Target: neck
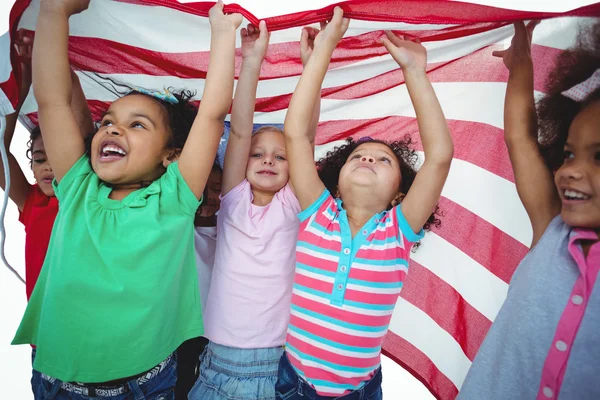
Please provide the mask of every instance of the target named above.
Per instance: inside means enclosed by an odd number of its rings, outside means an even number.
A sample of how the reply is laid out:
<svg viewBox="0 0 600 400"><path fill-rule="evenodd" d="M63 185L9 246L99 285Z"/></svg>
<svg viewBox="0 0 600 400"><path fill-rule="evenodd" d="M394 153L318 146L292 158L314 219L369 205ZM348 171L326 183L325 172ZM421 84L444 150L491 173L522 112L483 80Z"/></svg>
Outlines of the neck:
<svg viewBox="0 0 600 400"><path fill-rule="evenodd" d="M148 186L151 182L148 183L142 182L140 183L132 184L112 185L112 189L109 195L109 198L115 200L121 200L131 193L141 188Z"/></svg>
<svg viewBox="0 0 600 400"><path fill-rule="evenodd" d="M371 218L375 215L385 210L387 207L384 205L368 201L360 201L363 199L368 199L371 197L361 196L358 201L354 200L358 197L352 196L352 198L345 200L342 198L344 210L345 210L353 233L359 229Z"/></svg>
<svg viewBox="0 0 600 400"><path fill-rule="evenodd" d="M273 198L277 192L271 192L254 189L252 189L253 197L252 205L253 204L259 206L265 206L271 203L271 202Z"/></svg>

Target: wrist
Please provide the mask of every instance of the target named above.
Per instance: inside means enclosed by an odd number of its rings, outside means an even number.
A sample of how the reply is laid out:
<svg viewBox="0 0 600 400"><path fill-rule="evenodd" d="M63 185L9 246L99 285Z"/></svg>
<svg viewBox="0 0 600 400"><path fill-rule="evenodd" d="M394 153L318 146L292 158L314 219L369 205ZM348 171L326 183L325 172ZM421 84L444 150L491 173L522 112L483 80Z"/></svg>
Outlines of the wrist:
<svg viewBox="0 0 600 400"><path fill-rule="evenodd" d="M424 67L417 66L413 66L411 67L401 67L402 70L404 75L405 79L420 79L424 78L427 79L427 73Z"/></svg>
<svg viewBox="0 0 600 400"><path fill-rule="evenodd" d="M65 7L52 1L42 1L40 5L40 9L39 16L54 17L63 17L68 19L71 15L66 9Z"/></svg>
<svg viewBox="0 0 600 400"><path fill-rule="evenodd" d="M253 55L251 56L242 57L242 67L245 68L260 69L263 61L265 57L262 57Z"/></svg>

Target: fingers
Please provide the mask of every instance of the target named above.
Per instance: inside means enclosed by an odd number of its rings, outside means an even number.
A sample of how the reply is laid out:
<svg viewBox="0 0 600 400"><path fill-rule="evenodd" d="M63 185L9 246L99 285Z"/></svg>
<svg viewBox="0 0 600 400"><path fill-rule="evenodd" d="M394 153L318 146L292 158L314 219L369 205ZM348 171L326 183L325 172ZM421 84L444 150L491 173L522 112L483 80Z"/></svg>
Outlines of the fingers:
<svg viewBox="0 0 600 400"><path fill-rule="evenodd" d="M509 50L503 50L499 51L494 51L492 52L492 56L496 57L503 58L506 53Z"/></svg>
<svg viewBox="0 0 600 400"><path fill-rule="evenodd" d="M266 22L263 20L262 19L259 23L259 28L258 26L259 31L259 35L260 39L264 40L268 40L269 36L270 38L270 33L268 32Z"/></svg>
<svg viewBox="0 0 600 400"><path fill-rule="evenodd" d="M387 50L390 54L395 50L397 49L396 45L392 43L390 39L387 37L385 36L381 38L381 41L386 48Z"/></svg>
<svg viewBox="0 0 600 400"><path fill-rule="evenodd" d="M385 30L386 37L383 38L386 39L392 44L396 46L400 46L402 41L404 40L404 36L397 36L390 30Z"/></svg>

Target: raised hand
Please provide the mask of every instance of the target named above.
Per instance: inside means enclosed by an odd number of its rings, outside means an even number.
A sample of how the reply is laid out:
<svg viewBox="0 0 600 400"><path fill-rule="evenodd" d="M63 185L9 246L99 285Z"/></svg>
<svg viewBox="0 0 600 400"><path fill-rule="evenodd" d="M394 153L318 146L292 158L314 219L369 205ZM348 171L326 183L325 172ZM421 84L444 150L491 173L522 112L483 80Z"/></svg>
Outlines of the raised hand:
<svg viewBox="0 0 600 400"><path fill-rule="evenodd" d="M509 70L512 71L525 63L530 66L531 62L531 45L533 32L535 27L541 21L537 20L532 20L526 25L521 21L514 23L515 34L512 39L510 48L504 50L491 52L494 57L501 57L504 63Z"/></svg>
<svg viewBox="0 0 600 400"><path fill-rule="evenodd" d="M209 10L209 20L211 27L211 31L227 30L233 28L234 30L238 28L241 24L242 20L242 15L238 13L228 14L227 15L223 13L224 3L220 0Z"/></svg>
<svg viewBox="0 0 600 400"><path fill-rule="evenodd" d="M76 14L80 13L88 8L91 0L41 0L40 10L50 11L54 12L56 11L63 12L67 17Z"/></svg>
<svg viewBox="0 0 600 400"><path fill-rule="evenodd" d="M388 51L403 70L418 70L425 71L427 63L427 53L425 48L421 44L419 39L409 40L404 37L395 35L390 31L385 31L386 36L382 38L382 42Z"/></svg>
<svg viewBox="0 0 600 400"><path fill-rule="evenodd" d="M318 29L311 27L304 27L301 34L300 45L300 55L303 66L305 66L309 59L311 55L314 48L314 43L315 39L320 32ZM325 25L325 23L321 23L321 27Z"/></svg>
<svg viewBox="0 0 600 400"><path fill-rule="evenodd" d="M28 94L32 79L31 59L33 44L33 34L22 29L16 32L17 34L14 43L15 48L18 54L21 65L22 76L21 79L21 93L24 97Z"/></svg>
<svg viewBox="0 0 600 400"><path fill-rule="evenodd" d="M315 48L323 46L327 46L332 51L336 47L348 28L349 24L349 18L343 18L343 10L339 7L335 7L333 17L330 21L322 22L321 25L321 32L317 32L313 41Z"/></svg>
<svg viewBox="0 0 600 400"><path fill-rule="evenodd" d="M241 50L243 59L255 59L260 62L263 61L266 54L270 38L270 34L267 30L266 24L264 21L260 21L258 28L252 24L248 24L247 28L242 28L240 33L242 45L241 46Z"/></svg>

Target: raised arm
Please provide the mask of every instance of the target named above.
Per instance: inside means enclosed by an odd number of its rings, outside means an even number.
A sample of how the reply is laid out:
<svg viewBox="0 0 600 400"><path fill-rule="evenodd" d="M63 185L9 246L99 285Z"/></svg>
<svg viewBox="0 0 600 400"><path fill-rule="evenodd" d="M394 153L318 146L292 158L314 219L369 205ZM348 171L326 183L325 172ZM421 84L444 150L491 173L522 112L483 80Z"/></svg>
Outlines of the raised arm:
<svg viewBox="0 0 600 400"><path fill-rule="evenodd" d="M302 66L305 68L312 54L314 47L314 42L320 31L317 29L310 27L306 27L302 30L300 44ZM314 154L314 143L320 116L321 95L320 97L320 91L316 101L315 101L309 127L309 132L312 136L310 138ZM321 29L326 28L326 22L321 22Z"/></svg>
<svg viewBox="0 0 600 400"><path fill-rule="evenodd" d="M419 232L434 210L439 198L448 174L453 155L453 144L444 115L433 88L426 74L427 55L425 49L418 40L415 42L401 39L388 31L383 40L384 45L402 69L409 94L416 113L417 121L426 159L418 172L413 184L400 205L404 216L414 232Z"/></svg>
<svg viewBox="0 0 600 400"><path fill-rule="evenodd" d="M222 134L224 125L224 119L229 110L233 91L236 29L241 23L243 17L239 14L223 15L223 4L220 0L209 10L209 18L211 26L211 34L210 57L205 87L199 110L179 159L179 169L184 179L197 198L201 197L214 161Z"/></svg>
<svg viewBox="0 0 600 400"><path fill-rule="evenodd" d="M78 77L76 73L71 69L72 92L71 107L73 111L81 134L84 139L89 135L93 133L94 129L93 119Z"/></svg>
<svg viewBox="0 0 600 400"><path fill-rule="evenodd" d="M245 179L248 160L251 144L256 97L256 92L261 68L268 46L269 36L265 22L261 21L258 29L252 25L241 30L242 52L242 66L232 106L231 123L231 130L224 160L223 176L221 193L225 195Z"/></svg>
<svg viewBox="0 0 600 400"><path fill-rule="evenodd" d="M30 189L30 185L15 156L10 151L10 147L18 120L18 115L22 105L29 92L31 84L31 38L27 37L23 31L19 31L15 40L15 44L21 61L21 83L18 102L15 113L6 116L6 124L4 136L4 145L7 152L10 174L11 186L9 196L16 205L21 212ZM4 190L6 186L4 171L4 165L0 161L0 187Z"/></svg>
<svg viewBox="0 0 600 400"><path fill-rule="evenodd" d="M66 0L60 1L42 0L38 18L33 53L33 84L34 92L38 105L38 115L46 152L56 178L59 182L66 173L85 152L84 143L74 112L71 108L72 92L72 86L68 55L69 17L86 9L89 4L89 0Z"/></svg>
<svg viewBox="0 0 600 400"><path fill-rule="evenodd" d="M321 195L325 188L318 175L314 161L313 149L315 130L315 124L314 119L316 104L320 99L321 86L328 68L332 54L340 39L348 28L349 20L344 18L342 9L336 6L333 18L314 40L314 48L292 97L285 119L284 130L290 175L290 179L302 209L306 209Z"/></svg>
<svg viewBox="0 0 600 400"><path fill-rule="evenodd" d="M523 22L514 23L515 33L510 48L506 50L493 52L493 56L502 57L509 71L509 76L505 100L504 115L504 135L513 169L517 191L531 222L533 231L532 247L536 244L553 218L560 213L561 207L560 200L554 182L552 173L546 165L540 151L537 136L537 119L534 98L533 75L533 64L531 54L531 41L534 28L539 21L532 21L526 27Z"/></svg>

